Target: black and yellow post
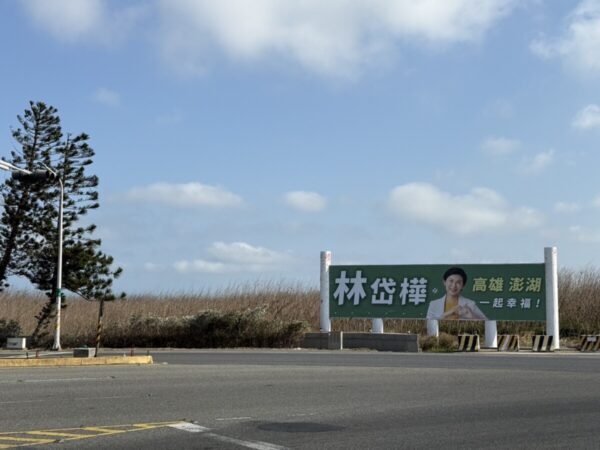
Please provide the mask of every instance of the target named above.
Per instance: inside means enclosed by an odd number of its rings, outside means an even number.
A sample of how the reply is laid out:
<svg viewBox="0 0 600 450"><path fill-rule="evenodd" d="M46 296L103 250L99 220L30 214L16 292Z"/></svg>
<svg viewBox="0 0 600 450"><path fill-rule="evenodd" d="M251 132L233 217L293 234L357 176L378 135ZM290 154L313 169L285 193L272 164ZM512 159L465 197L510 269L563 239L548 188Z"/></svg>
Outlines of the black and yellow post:
<svg viewBox="0 0 600 450"><path fill-rule="evenodd" d="M600 335L583 335L581 341L580 345L579 350L583 352L596 352L600 351Z"/></svg>
<svg viewBox="0 0 600 450"><path fill-rule="evenodd" d="M554 351L552 346L553 340L553 335L534 335L532 342L532 352L550 352Z"/></svg>
<svg viewBox="0 0 600 450"><path fill-rule="evenodd" d="M478 335L470 335L464 334L458 336L458 351L465 352L478 352L480 349L480 341Z"/></svg>
<svg viewBox="0 0 600 450"><path fill-rule="evenodd" d="M95 357L97 357L98 356L101 340L102 331L104 310L104 297L100 298L99 312L97 330L96 340L95 353Z"/></svg>
<svg viewBox="0 0 600 450"><path fill-rule="evenodd" d="M499 335L498 338L498 345L497 349L499 352L504 351L519 351L520 348L519 337L518 335Z"/></svg>

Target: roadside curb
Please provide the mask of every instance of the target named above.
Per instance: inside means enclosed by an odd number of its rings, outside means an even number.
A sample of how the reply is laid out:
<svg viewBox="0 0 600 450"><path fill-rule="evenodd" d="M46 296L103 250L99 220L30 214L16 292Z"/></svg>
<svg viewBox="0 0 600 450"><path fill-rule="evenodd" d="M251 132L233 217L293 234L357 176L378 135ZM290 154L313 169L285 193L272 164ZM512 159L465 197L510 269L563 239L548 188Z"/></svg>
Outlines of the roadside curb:
<svg viewBox="0 0 600 450"><path fill-rule="evenodd" d="M64 358L24 359L0 359L0 368L36 367L61 366L78 366L101 365L128 365L153 364L153 360L152 356L105 356L107 357L84 358Z"/></svg>

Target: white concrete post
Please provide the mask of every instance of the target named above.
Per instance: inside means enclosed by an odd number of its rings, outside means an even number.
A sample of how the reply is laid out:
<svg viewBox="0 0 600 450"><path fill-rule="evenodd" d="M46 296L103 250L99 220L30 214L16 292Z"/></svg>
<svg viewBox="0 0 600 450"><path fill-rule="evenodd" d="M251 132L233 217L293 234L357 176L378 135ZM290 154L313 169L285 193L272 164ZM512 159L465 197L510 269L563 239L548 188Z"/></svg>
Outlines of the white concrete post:
<svg viewBox="0 0 600 450"><path fill-rule="evenodd" d="M331 265L332 257L332 253L329 251L321 251L320 256L320 332L331 332L331 323L329 313L329 266Z"/></svg>
<svg viewBox="0 0 600 450"><path fill-rule="evenodd" d="M439 335L439 324L437 320L427 320L427 335L430 336L438 337Z"/></svg>
<svg viewBox="0 0 600 450"><path fill-rule="evenodd" d="M384 326L383 319L381 318L374 318L376 319L372 319L372 333L383 333L384 331Z"/></svg>
<svg viewBox="0 0 600 450"><path fill-rule="evenodd" d="M558 294L557 251L557 247L545 247L544 252L546 287L546 334L554 337L553 338L552 350L560 348L559 319Z"/></svg>
<svg viewBox="0 0 600 450"><path fill-rule="evenodd" d="M497 321L485 321L485 337L484 346L488 348L497 348Z"/></svg>

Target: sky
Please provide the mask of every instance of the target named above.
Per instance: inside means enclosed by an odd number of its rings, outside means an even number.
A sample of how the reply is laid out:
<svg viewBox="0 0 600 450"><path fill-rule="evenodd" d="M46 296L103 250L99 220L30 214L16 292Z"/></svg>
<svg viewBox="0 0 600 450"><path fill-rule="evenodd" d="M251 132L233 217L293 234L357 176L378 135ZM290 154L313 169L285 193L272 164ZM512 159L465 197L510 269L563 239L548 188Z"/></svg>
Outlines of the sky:
<svg viewBox="0 0 600 450"><path fill-rule="evenodd" d="M543 262L544 247L557 246L559 266L576 270L600 265L600 0L567 1L531 0L154 0L25 0L0 3L0 155L8 158L15 145L10 131L32 99L57 107L64 132L89 134L96 156L90 171L99 176L100 207L85 219L97 225L103 248L124 271L114 288L130 293L195 293L268 284L318 287L320 250L332 251L334 264L457 264Z"/></svg>

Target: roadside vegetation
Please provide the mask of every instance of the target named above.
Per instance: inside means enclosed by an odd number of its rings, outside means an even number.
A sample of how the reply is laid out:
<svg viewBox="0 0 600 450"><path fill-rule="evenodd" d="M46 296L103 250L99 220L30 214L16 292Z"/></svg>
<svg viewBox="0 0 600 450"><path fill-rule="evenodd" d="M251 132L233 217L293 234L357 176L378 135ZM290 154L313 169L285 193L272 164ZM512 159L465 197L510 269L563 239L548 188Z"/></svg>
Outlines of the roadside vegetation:
<svg viewBox="0 0 600 450"><path fill-rule="evenodd" d="M216 292L176 294L172 293L133 295L127 298L106 302L102 345L108 347L152 346L163 347L294 347L298 345L304 332L319 330L319 291L305 287L269 284L260 286L247 285ZM600 334L600 269L589 268L581 271L561 270L559 277L559 290L561 337L576 340L581 334ZM35 329L37 322L35 316L48 299L43 293L8 290L0 293L0 339L8 335L2 331L11 326L11 333L18 329L22 335L30 335ZM95 345L98 310L98 303L77 300L74 296L63 312L62 339L64 346ZM440 340L426 338L426 322L419 320L385 320L386 332L416 333L422 335L421 346L434 351L450 350L453 345L453 337L461 333L484 334L483 322L440 322ZM543 334L546 326L541 322L498 322L498 334L519 334L525 343L535 334ZM370 331L372 321L357 319L332 320L333 329L340 331Z"/></svg>

